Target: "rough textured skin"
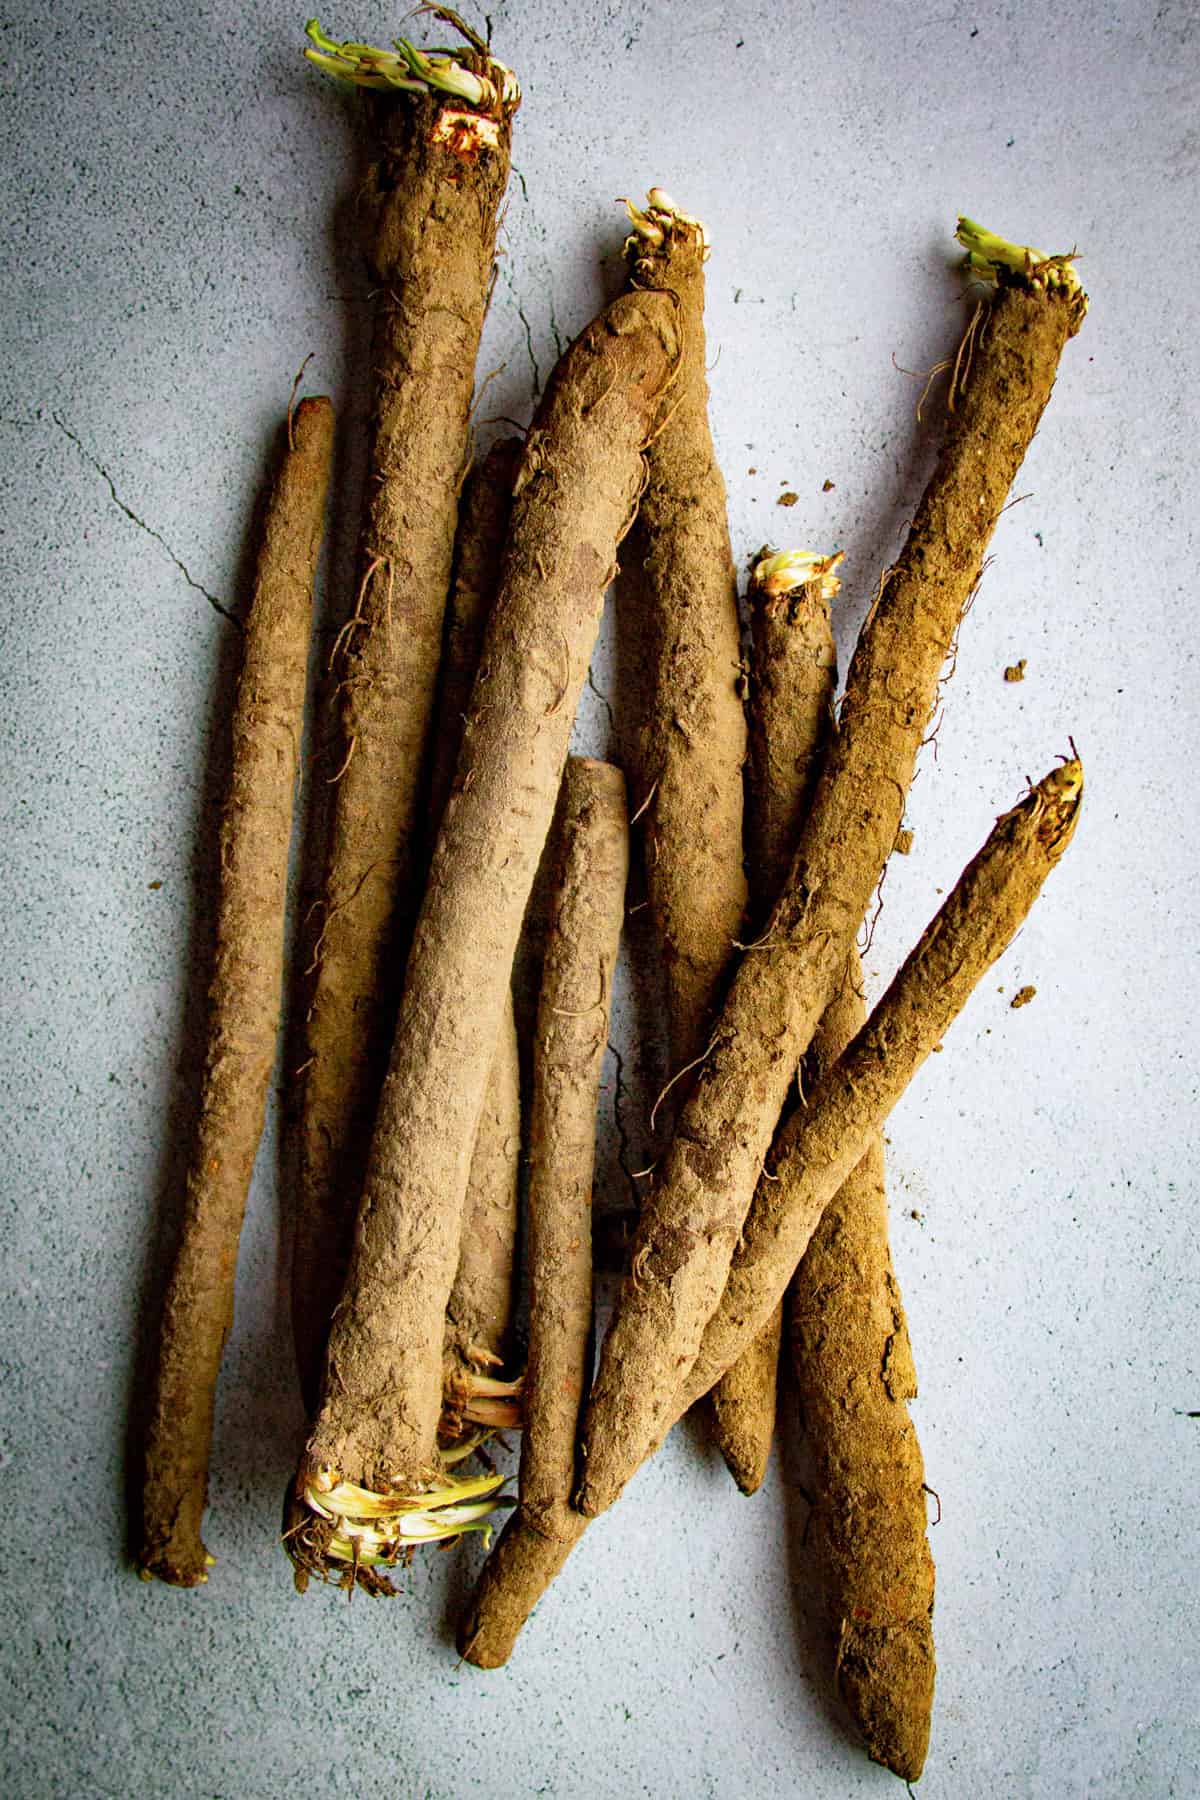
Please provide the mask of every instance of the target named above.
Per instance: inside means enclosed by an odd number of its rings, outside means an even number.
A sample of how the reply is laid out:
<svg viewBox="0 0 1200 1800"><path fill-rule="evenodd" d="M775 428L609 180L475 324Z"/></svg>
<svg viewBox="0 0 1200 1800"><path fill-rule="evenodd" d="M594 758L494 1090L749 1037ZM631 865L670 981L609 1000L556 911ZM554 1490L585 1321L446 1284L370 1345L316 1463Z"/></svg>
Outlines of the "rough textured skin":
<svg viewBox="0 0 1200 1800"><path fill-rule="evenodd" d="M499 598L490 619L465 728L463 748L414 937L389 1073L382 1093L348 1281L331 1330L321 1408L300 1471L300 1485L324 1468L377 1491L417 1489L434 1472L441 1393L443 1320L457 1262L468 1165L524 910L553 813L572 726L618 544L632 516L643 471L642 452L657 423L678 350L672 307L663 296L621 296L583 333L560 362L525 444L517 479Z"/></svg>
<svg viewBox="0 0 1200 1800"><path fill-rule="evenodd" d="M663 954L673 1062L679 1070L703 1051L741 928L747 893L741 853L742 777L747 729L738 687L740 651L736 577L729 541L724 482L715 457L708 417L702 245L698 227L679 221L656 253L640 248L629 277L634 288L663 288L675 295L686 349L671 401L671 418L648 452L648 481L626 563L639 588L655 682L648 717L643 726L637 758L635 808L653 794L642 817L648 897Z"/></svg>
<svg viewBox="0 0 1200 1800"><path fill-rule="evenodd" d="M982 565L990 535L1052 389L1062 348L1083 314L1080 302L1015 285L1002 287L983 321L966 385L897 565L886 574L854 655L839 724L784 891L770 919L763 947L744 956L715 1029L714 1041L642 1214L634 1256L606 1342L585 1425L586 1472L577 1503L590 1515L612 1503L660 1430L673 1393L684 1380L716 1306L789 1082L844 968L852 939L897 835L918 751L936 701L938 677Z"/></svg>
<svg viewBox="0 0 1200 1800"><path fill-rule="evenodd" d="M768 595L752 581L748 596L751 630L751 663L747 704L750 748L746 802L746 841L752 917L756 928L766 920L784 884L833 723L836 659L829 607L818 580L778 595ZM713 1389L711 1397L716 1440L741 1492L754 1494L765 1475L775 1423L782 1308L767 1323L756 1340Z"/></svg>
<svg viewBox="0 0 1200 1800"><path fill-rule="evenodd" d="M564 775L557 871L543 965L535 1047L530 1149L529 1224L530 1322L519 1489L519 1508L541 1534L563 1536L576 1476L577 1423L590 1370L592 1319L591 1191L599 1082L607 1043L613 979L623 919L629 857L624 776L613 764L571 758Z"/></svg>
<svg viewBox="0 0 1200 1800"><path fill-rule="evenodd" d="M562 1519L562 1537L545 1537L518 1511L511 1517L494 1551L487 1559L469 1606L458 1627L457 1644L461 1659L483 1670L505 1665L534 1606L559 1573L589 1522L574 1510Z"/></svg>
<svg viewBox="0 0 1200 1800"><path fill-rule="evenodd" d="M714 1388L710 1396L715 1439L732 1476L742 1494L753 1495L765 1477L775 1427L779 1355L782 1335L782 1310L778 1311L769 1319L751 1345Z"/></svg>
<svg viewBox="0 0 1200 1800"><path fill-rule="evenodd" d="M826 1203L838 1192L877 1136L884 1119L927 1054L936 1046L974 988L1019 929L1046 877L1071 840L1082 792L1082 770L1076 761L1052 773L997 824L863 1028L780 1135L774 1169L760 1180L726 1290L685 1381L665 1409L664 1429L645 1454L652 1454L672 1426L742 1353L778 1305ZM489 1623L495 1662L503 1661L534 1605L573 1547L565 1541L552 1546L530 1532L505 1537L504 1592L520 1599ZM460 1648L470 1644L479 1602L460 1633ZM856 1668L853 1656L843 1686L853 1706ZM579 1513L576 1543L589 1521Z"/></svg>
<svg viewBox="0 0 1200 1800"><path fill-rule="evenodd" d="M788 1294L789 1333L804 1422L815 1465L814 1502L808 1534L821 1570L837 1637L837 1685L874 1758L908 1781L919 1778L928 1748L935 1675L933 1633L934 1567L928 1543L923 1458L906 1403L917 1395L916 1373L902 1301L891 1260L882 1140L879 1135L826 1208L795 1273ZM828 1069L866 1022L858 957L854 952L844 983L822 1019L808 1064L810 1080Z"/></svg>
<svg viewBox="0 0 1200 1800"><path fill-rule="evenodd" d="M761 930L785 884L833 728L837 666L829 603L823 596L819 580L772 597L752 582L748 595L751 641L747 710L749 745L745 838L753 924Z"/></svg>
<svg viewBox="0 0 1200 1800"><path fill-rule="evenodd" d="M863 1028L780 1133L772 1157L774 1179L760 1180L721 1302L707 1325L698 1355L669 1411L673 1423L723 1372L777 1304L825 1208L866 1153L871 1140L928 1054L937 1046L973 990L1019 930L1045 880L1071 841L1082 796L1082 768L1072 760L1045 777L1015 808L1000 817L980 853L972 860ZM911 1359L901 1352L899 1381L908 1382Z"/></svg>
<svg viewBox="0 0 1200 1800"><path fill-rule="evenodd" d="M533 1602L561 1567L583 1524L569 1503L577 1477L576 1448L578 1419L590 1369L592 1318L591 1182L594 1157L598 1087L606 1046L612 984L623 917L629 848L624 775L610 764L571 758L566 767L557 828L558 856L543 966L534 1057L529 1206L530 1318L518 1504L485 1567L459 1633L460 1651L476 1667L499 1667L506 1659Z"/></svg>
<svg viewBox="0 0 1200 1800"><path fill-rule="evenodd" d="M145 1447L141 1569L176 1585L193 1586L205 1580L209 1560L199 1534L206 1497L216 1383L232 1316L238 1240L264 1115L280 1020L286 883L312 621L312 592L320 546L333 439L333 410L327 398L302 400L292 416L292 446L286 450L268 504L234 713L231 785L221 821L221 872L216 933L216 965L209 996L209 1037L196 1138L189 1169L182 1234L165 1302L154 1396Z"/></svg>
<svg viewBox="0 0 1200 1800"><path fill-rule="evenodd" d="M364 248L377 294L371 350L375 389L365 506L360 535L358 606L339 638L332 663L338 682L339 742L327 775L335 777L326 874L309 1016L296 1209L293 1319L303 1389L316 1394L328 1323L344 1280L354 1217L429 847L423 812L427 742L435 694L477 352L492 274L497 212L509 174L509 121L500 121L498 149L464 150L461 138L435 129L448 110L429 98L403 94L373 98L380 152L360 200Z"/></svg>
<svg viewBox="0 0 1200 1800"><path fill-rule="evenodd" d="M919 1776L928 1746L935 1666L932 1635L933 1567L927 1540L923 1461L906 1402L916 1395L915 1367L890 1252L882 1143L878 1137L826 1210L793 1278L786 1306L804 1420L816 1467L809 1539L818 1551L838 1638L837 1682L873 1757L909 1781ZM814 582L775 599L751 589L752 638L749 705L752 780L746 809L755 902L782 885L832 726L836 655L827 606ZM852 949L847 971L819 1026L805 1070L807 1086L835 1061L866 1020L858 953ZM712 1391L715 1405L728 1390L750 1390L738 1416L754 1421L752 1377L765 1356L765 1333L778 1345L783 1308L777 1308L758 1337ZM759 1378L773 1417L777 1373L773 1366ZM741 1434L749 1457L756 1443L748 1426Z"/></svg>
<svg viewBox="0 0 1200 1800"><path fill-rule="evenodd" d="M451 1383L458 1371L505 1359L515 1297L514 1268L518 1229L521 1129L519 1061L515 1019L510 995L505 1005L474 1148L464 1210L459 1262L447 1309L446 1348ZM441 820L450 792L487 621L496 597L520 440L500 440L468 478L463 494L452 588L448 602L430 785L430 820Z"/></svg>

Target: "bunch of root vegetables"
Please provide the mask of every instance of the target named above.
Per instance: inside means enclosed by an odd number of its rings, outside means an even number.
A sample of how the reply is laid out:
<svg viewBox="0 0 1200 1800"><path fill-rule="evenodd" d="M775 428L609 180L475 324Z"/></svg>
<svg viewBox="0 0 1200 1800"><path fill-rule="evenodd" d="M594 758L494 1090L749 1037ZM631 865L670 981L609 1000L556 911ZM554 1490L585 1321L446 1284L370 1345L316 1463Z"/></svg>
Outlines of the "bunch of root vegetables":
<svg viewBox="0 0 1200 1800"><path fill-rule="evenodd" d="M975 291L944 408L939 456L897 562L882 574L837 707L830 613L840 556L764 551L754 559L742 620L704 381L705 228L657 188L630 212L626 287L564 352L529 429L470 466L473 385L520 88L458 16L434 9L460 40L451 50L336 44L310 23L310 60L365 90L374 161L358 210L374 299L370 460L353 602L329 659L335 724L325 868L305 984L307 1047L299 1082L293 1319L309 1434L285 1503L284 1540L301 1590L312 1576L382 1595L417 1545L503 1525L460 1627L461 1655L483 1669L505 1663L535 1603L585 1533L688 1407L706 1397L716 1438L743 1492L760 1483L772 1438L780 1341L788 1338L818 1479L812 1541L833 1601L837 1685L873 1757L913 1780L926 1759L934 1673L924 1471L907 1405L916 1380L889 1249L880 1131L890 1109L1016 931L1072 834L1083 788L1078 759L1062 760L1003 815L869 1016L855 940L896 837L943 668L980 577L989 539L1087 305L1068 256L1044 256L959 220ZM334 428L326 399L291 406L245 631L222 859L211 1033L180 1247L167 1294L144 1466L141 1572L189 1587L212 1565L200 1538L220 1355L231 1320L237 1239L262 1123L281 1010L285 892L317 560ZM608 1334L594 1347L591 1191L598 1096L634 831L666 990L672 1077L658 1104L675 1122L629 1234L626 1270ZM622 596L650 672L648 701L626 767L567 755L577 706L622 544ZM537 877L539 993L531 1044L519 1044L511 975ZM488 1437L505 1428L522 1433L515 1497L487 1456ZM512 1327L518 1261L528 1270L529 1343L518 1367Z"/></svg>

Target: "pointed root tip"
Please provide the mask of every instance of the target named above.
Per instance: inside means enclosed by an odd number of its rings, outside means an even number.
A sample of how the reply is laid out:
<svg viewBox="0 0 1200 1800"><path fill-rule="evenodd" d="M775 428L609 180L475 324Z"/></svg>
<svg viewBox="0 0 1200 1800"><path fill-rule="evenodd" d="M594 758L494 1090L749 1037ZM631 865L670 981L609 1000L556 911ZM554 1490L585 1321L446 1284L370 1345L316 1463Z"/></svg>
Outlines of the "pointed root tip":
<svg viewBox="0 0 1200 1800"><path fill-rule="evenodd" d="M928 1749L935 1676L935 1660L931 1624L926 1617L887 1627L852 1625L844 1626L836 1670L837 1688L864 1740L869 1756L905 1781L916 1782L923 1771Z"/></svg>

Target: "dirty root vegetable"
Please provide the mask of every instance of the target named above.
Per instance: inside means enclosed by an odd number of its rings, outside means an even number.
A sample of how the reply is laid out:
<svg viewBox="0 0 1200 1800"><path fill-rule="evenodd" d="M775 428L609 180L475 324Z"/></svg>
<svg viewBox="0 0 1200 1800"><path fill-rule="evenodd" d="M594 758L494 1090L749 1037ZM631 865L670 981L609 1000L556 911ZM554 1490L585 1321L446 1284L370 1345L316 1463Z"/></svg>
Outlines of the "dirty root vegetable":
<svg viewBox="0 0 1200 1800"><path fill-rule="evenodd" d="M792 1354L815 1472L806 1543L817 1548L838 1637L837 1683L873 1757L907 1780L916 1780L923 1766L929 1738L935 1668L932 1637L933 1567L927 1540L923 1461L906 1404L917 1388L904 1311L891 1261L882 1144L878 1136L827 1208L794 1275L787 1300ZM784 556L760 559L751 584L750 728L753 778L748 797L748 840L755 846L750 865L772 892L780 888L799 834L816 764L833 726L834 649L821 582L810 579L816 558ZM863 1025L866 1014L858 952L852 948L845 975L819 1026L804 1068L809 1089ZM732 1383L746 1393L744 1439L755 1445L752 1377L769 1335L777 1341L783 1308L777 1308L767 1327L713 1389L714 1403ZM774 1367L763 1381L762 1413L775 1402Z"/></svg>
<svg viewBox="0 0 1200 1800"><path fill-rule="evenodd" d="M488 1374L505 1361L514 1306L521 1134L520 1079L516 1024L510 995L506 1002L475 1141L464 1209L459 1261L446 1315L443 1442L455 1438L464 1424L514 1426L520 1422L516 1386ZM496 596L520 442L510 438L497 443L469 477L463 492L452 588L448 602L430 785L430 819L441 821L451 789L487 621Z"/></svg>
<svg viewBox="0 0 1200 1800"><path fill-rule="evenodd" d="M685 346L669 418L647 453L648 477L626 563L646 637L646 659L653 671L649 712L638 735L636 804L641 807L647 893L663 958L672 1060L678 1072L702 1052L742 923L747 892L742 861L742 775L747 731L738 689L740 653L736 576L730 547L724 482L716 460L708 416L704 298L708 238L702 223L683 214L661 189L651 189L645 212L627 202L633 228L627 241L630 290L655 289L674 295Z"/></svg>
<svg viewBox="0 0 1200 1800"><path fill-rule="evenodd" d="M750 750L746 799L747 865L755 930L765 922L783 885L832 726L837 663L828 607L841 586L834 572L843 556L820 557L806 552L770 553L764 549L754 564L747 596L751 627L751 659L747 702ZM774 1430L782 1317L781 1309L711 1392L716 1441L741 1492L752 1495L764 1479Z"/></svg>
<svg viewBox="0 0 1200 1800"><path fill-rule="evenodd" d="M327 40L313 21L309 56L322 70L370 90L375 158L355 208L375 298L371 361L374 391L356 602L334 645L340 737L332 760L330 833L309 1015L301 1115L293 1290L294 1330L303 1391L314 1407L328 1324L343 1284L368 1146L402 984L404 960L425 875L424 803L427 753L478 347L492 276L498 211L508 178L511 117L520 99L516 81L471 34L457 55L423 55L402 40L395 53Z"/></svg>
<svg viewBox="0 0 1200 1800"><path fill-rule="evenodd" d="M1074 760L1051 773L998 822L862 1029L781 1132L770 1170L760 1179L725 1291L686 1378L662 1410L662 1427L647 1456L673 1425L743 1353L779 1303L823 1210L868 1150L889 1112L929 1053L937 1046L973 990L1016 933L1072 835L1082 795L1082 769ZM458 1636L465 1660L475 1661L471 1634L487 1634L494 1667L511 1649L527 1616L574 1546L564 1541L550 1547L529 1537L512 1539L506 1594L521 1596L523 1616L510 1607L492 1629L475 1596ZM579 1514L578 1541L588 1521Z"/></svg>
<svg viewBox="0 0 1200 1800"><path fill-rule="evenodd" d="M286 883L312 621L312 591L320 545L333 439L333 409L326 398L308 398L288 418L288 442L269 498L252 601L245 621L243 662L233 719L231 780L220 827L221 860L214 974L209 995L208 1039L197 1128L188 1172L182 1232L165 1301L143 1473L140 1572L184 1587L205 1582L211 1561L200 1538L207 1485L217 1378L232 1317L238 1240L264 1118L280 1020Z"/></svg>
<svg viewBox="0 0 1200 1800"><path fill-rule="evenodd" d="M915 761L936 701L939 674L981 570L991 533L1050 394L1063 348L1082 320L1087 304L1068 258L1040 259L1007 246L1008 261L986 241L999 292L972 322L940 454L898 561L885 575L855 651L838 726L784 890L759 941L742 959L674 1138L643 1209L632 1262L604 1348L584 1427L585 1473L577 1503L591 1517L611 1504L656 1437L720 1298L754 1188L796 1066L845 967L850 945L896 838Z"/></svg>
<svg viewBox="0 0 1200 1800"><path fill-rule="evenodd" d="M436 1441L442 1391L442 1328L457 1261L469 1163L523 915L554 809L571 729L619 542L631 520L644 473L643 450L659 424L679 352L673 307L665 295L620 296L575 342L560 361L527 439L518 471L499 596L489 622L464 732L463 745L411 950L390 1068L381 1097L347 1286L332 1323L321 1405L297 1476L295 1503L309 1518L297 1521L288 1542L301 1565L324 1573L335 1535L347 1540L363 1516L391 1534L382 1562L404 1550L404 1508L441 1481Z"/></svg>
<svg viewBox="0 0 1200 1800"><path fill-rule="evenodd" d="M612 985L623 918L628 846L624 777L610 764L572 758L567 765L557 831L558 847L537 1021L530 1154L529 1229L530 1316L518 1504L482 1574L476 1600L478 1624L468 1632L473 1663L487 1668L505 1660L511 1642L508 1619L523 1620L528 1608L521 1589L510 1589L509 1572L524 1572L530 1551L513 1554L513 1544L533 1540L554 1563L560 1544L571 1547L581 1521L569 1503L577 1477L577 1424L591 1364L592 1304L591 1190L599 1081L606 1048Z"/></svg>

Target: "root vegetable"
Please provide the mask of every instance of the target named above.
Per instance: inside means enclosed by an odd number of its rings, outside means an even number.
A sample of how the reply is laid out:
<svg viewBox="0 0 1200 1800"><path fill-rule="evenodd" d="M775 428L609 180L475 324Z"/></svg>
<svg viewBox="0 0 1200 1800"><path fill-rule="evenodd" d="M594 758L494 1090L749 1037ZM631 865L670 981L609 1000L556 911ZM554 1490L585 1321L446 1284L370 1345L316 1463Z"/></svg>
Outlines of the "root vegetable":
<svg viewBox="0 0 1200 1800"><path fill-rule="evenodd" d="M333 1320L320 1408L297 1478L296 1499L317 1517L330 1485L370 1491L375 1510L399 1507L438 1478L436 1435L442 1387L441 1328L457 1261L469 1160L524 910L553 812L575 711L619 542L632 516L643 474L643 452L659 421L679 352L672 305L664 295L619 297L578 339L559 364L521 455L499 598L491 615L467 719L458 771L439 837L409 960L391 1064L381 1099L346 1291ZM319 1564L325 1546L309 1534L304 1551L310 1565Z"/></svg>
<svg viewBox="0 0 1200 1800"><path fill-rule="evenodd" d="M464 1422L519 1423L512 1393L485 1391L496 1385L478 1373L504 1363L512 1317L519 1204L518 1187L521 1140L520 1077L516 1025L510 993L506 1000L474 1146L464 1209L459 1261L446 1315L446 1389L442 1436L453 1436ZM511 438L497 443L468 479L463 494L454 579L448 604L430 788L430 818L440 822L450 793L487 620L495 600L520 442Z"/></svg>
<svg viewBox="0 0 1200 1800"><path fill-rule="evenodd" d="M875 1133L865 1154L827 1206L798 1265L787 1299L789 1335L806 1434L816 1468L808 1540L824 1576L828 1604L837 1632L835 1683L873 1758L907 1781L919 1779L928 1749L935 1676L933 1632L934 1568L927 1537L924 1464L907 1402L916 1396L916 1376L905 1314L891 1259L882 1139ZM846 980L821 1022L810 1061L819 1077L864 1023L857 953Z"/></svg>
<svg viewBox="0 0 1200 1800"><path fill-rule="evenodd" d="M322 69L369 89L378 152L356 209L376 299L371 353L374 389L366 495L360 535L358 599L334 646L340 737L334 761L330 836L307 1037L296 1209L293 1314L302 1385L310 1402L316 1394L328 1325L345 1277L354 1216L401 989L404 961L424 879L427 844L423 817L427 755L478 345L492 279L497 215L508 177L510 124L520 96L514 78L470 36L460 56L425 56L403 42L395 54L328 40L313 21L309 55Z"/></svg>
<svg viewBox="0 0 1200 1800"><path fill-rule="evenodd" d="M746 802L746 840L752 911L756 928L765 922L785 880L833 722L836 658L828 605L841 586L834 572L843 556L822 557L803 552L770 553L764 549L754 565L747 599L752 633L748 703L750 753ZM778 1308L754 1342L713 1388L711 1396L715 1439L741 1492L753 1495L764 1479L775 1425L782 1310Z"/></svg>
<svg viewBox="0 0 1200 1800"><path fill-rule="evenodd" d="M747 1348L777 1305L825 1207L864 1156L886 1117L929 1052L936 1048L972 991L1020 928L1046 877L1071 840L1082 795L1082 769L1073 760L1049 775L997 823L867 1022L780 1134L773 1170L760 1181L726 1289L686 1378L663 1411L664 1428L645 1454L651 1455L671 1427ZM496 1622L493 1646L506 1630L511 1646L548 1580L564 1565L572 1545L557 1544L553 1554L530 1534L510 1541L505 1592L520 1597L520 1617L512 1606ZM460 1633L460 1651L473 1662L469 1630L480 1625L476 1600ZM588 1522L582 1514L575 1542Z"/></svg>
<svg viewBox="0 0 1200 1800"><path fill-rule="evenodd" d="M610 763L571 758L566 765L561 815L561 845L543 966L536 1035L530 1142L529 1228L530 1320L518 1502L521 1513L544 1536L558 1535L575 1486L577 1424L590 1371L592 1320L591 1202L599 1083L607 1044L613 980L623 918L629 852L624 776Z"/></svg>
<svg viewBox="0 0 1200 1800"><path fill-rule="evenodd" d="M927 1540L923 1460L906 1405L917 1385L904 1312L891 1261L882 1144L878 1136L825 1210L791 1283L787 1302L791 1345L807 1435L816 1467L813 1508L807 1534L824 1566L829 1604L838 1629L837 1685L873 1756L905 1779L916 1780L924 1764L930 1729L935 1665L932 1634L933 1566ZM832 636L818 581L773 596L764 590L808 575L812 560L777 557L758 563L751 591L752 645L750 704L753 782L748 817L766 892L779 890L802 825L811 779L833 723L831 700L836 675ZM858 952L852 948L847 971L818 1028L804 1074L809 1086L840 1055L866 1019ZM754 1448L753 1424L775 1400L775 1369L763 1373L760 1409L755 1411L752 1380L769 1338L778 1344L783 1305L713 1390L714 1402L733 1385L746 1421L739 1440Z"/></svg>
<svg viewBox="0 0 1200 1800"><path fill-rule="evenodd" d="M1082 765L1074 758L1044 777L1013 809L1001 816L863 1027L782 1130L773 1154L773 1180L760 1181L723 1296L703 1335L700 1351L670 1410L675 1419L719 1377L780 1298L828 1202L865 1154L871 1140L928 1054L937 1047L975 987L1018 932L1051 869L1059 862L1074 832L1083 792Z"/></svg>
<svg viewBox="0 0 1200 1800"><path fill-rule="evenodd" d="M612 985L623 915L628 848L624 779L610 764L571 759L566 767L561 817L561 850L547 940L536 1035L529 1205L530 1322L518 1504L480 1578L470 1618L461 1629L473 1663L484 1668L502 1665L531 1605L564 1561L584 1522L569 1504L577 1477L576 1450L578 1419L590 1371L592 1316L591 1188L599 1079L606 1046Z"/></svg>
<svg viewBox="0 0 1200 1800"><path fill-rule="evenodd" d="M740 930L747 893L742 861L742 771L746 750L746 724L738 689L740 650L736 578L728 533L725 486L715 455L709 422L704 321L704 265L710 247L703 225L679 211L661 189L651 189L645 213L630 204L633 229L627 242L630 288L662 290L675 296L685 347L669 420L648 451L648 478L627 560L647 629L647 653L654 671L649 715L643 724L637 758L649 902L663 956L672 1059L681 1070L702 1052Z"/></svg>
<svg viewBox="0 0 1200 1800"><path fill-rule="evenodd" d="M209 995L208 1042L196 1135L189 1167L182 1232L166 1296L143 1472L140 1572L183 1587L203 1583L211 1561L200 1535L207 1490L215 1395L222 1354L232 1320L238 1240L264 1117L280 1019L286 884L312 622L312 592L320 546L332 447L333 413L327 398L307 398L288 417L289 439L268 503L252 601L245 623L243 662L233 720L232 779L221 822L221 874L216 926L216 963Z"/></svg>
<svg viewBox="0 0 1200 1800"><path fill-rule="evenodd" d="M611 1504L657 1434L671 1395L685 1380L707 1322L717 1306L758 1175L792 1075L843 970L851 941L896 838L915 762L936 698L939 674L980 573L990 535L1052 389L1061 353L1087 307L1068 258L1034 260L1027 252L1022 272L995 258L990 263L1001 286L988 310L977 315L943 445L898 563L885 575L852 661L838 727L786 885L759 945L744 956L711 1038L708 1053L641 1217L634 1256L603 1351L584 1429L585 1473L577 1504L591 1516Z"/></svg>

